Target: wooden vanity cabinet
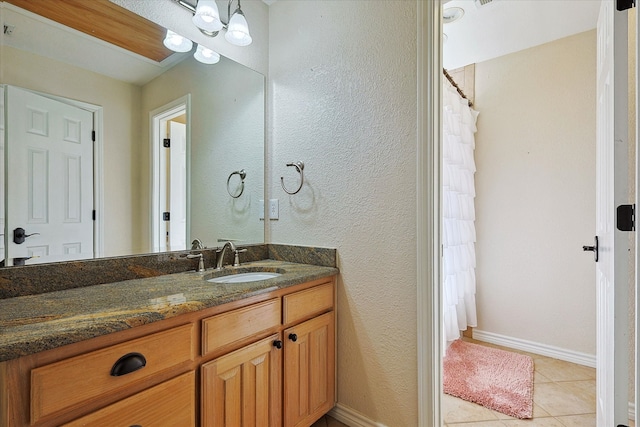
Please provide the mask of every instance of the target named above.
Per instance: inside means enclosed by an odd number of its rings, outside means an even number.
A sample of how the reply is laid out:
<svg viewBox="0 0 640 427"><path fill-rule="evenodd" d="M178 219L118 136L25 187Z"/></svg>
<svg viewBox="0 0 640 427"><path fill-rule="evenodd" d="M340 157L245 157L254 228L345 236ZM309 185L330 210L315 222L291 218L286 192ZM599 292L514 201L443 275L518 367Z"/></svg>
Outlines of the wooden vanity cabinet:
<svg viewBox="0 0 640 427"><path fill-rule="evenodd" d="M317 281L315 286L283 295L281 325L276 334L250 344L202 365L201 372L201 414L203 427L267 426L308 427L333 407L335 403L335 350L334 281ZM271 326L276 313L280 322L280 298L222 314L202 321L209 324L223 317L227 320L244 318L244 326L239 331L255 330L259 324L265 329ZM203 349L213 348L206 341L212 329L203 327ZM234 338L240 340L248 338L240 333ZM225 344L229 339L217 339ZM254 322L259 317L262 321Z"/></svg>
<svg viewBox="0 0 640 427"><path fill-rule="evenodd" d="M335 405L335 279L328 277L218 306L0 363L0 427L152 426L156 427L223 426L229 427L260 426L308 427ZM126 359L124 375L112 375L121 358Z"/></svg>
<svg viewBox="0 0 640 427"><path fill-rule="evenodd" d="M276 334L202 365L201 369L202 381L201 400L202 427L247 426L281 426L281 375L282 351L273 344L280 341L280 335Z"/></svg>
<svg viewBox="0 0 640 427"><path fill-rule="evenodd" d="M284 394L284 427L290 427L309 426L321 416L333 408L335 401L335 360L334 313L330 312L288 329L284 331L285 342Z"/></svg>
<svg viewBox="0 0 640 427"><path fill-rule="evenodd" d="M334 304L334 283L326 283L318 286L284 296L283 301L284 324L289 327L283 331L284 345L284 427L309 426L334 406L335 402L335 315L333 310Z"/></svg>

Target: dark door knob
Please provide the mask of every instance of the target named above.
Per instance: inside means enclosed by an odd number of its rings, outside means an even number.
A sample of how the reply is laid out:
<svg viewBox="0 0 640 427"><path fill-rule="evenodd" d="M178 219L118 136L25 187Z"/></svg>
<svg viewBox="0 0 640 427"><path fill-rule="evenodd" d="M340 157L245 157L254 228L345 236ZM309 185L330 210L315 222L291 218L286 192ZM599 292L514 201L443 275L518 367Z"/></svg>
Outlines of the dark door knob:
<svg viewBox="0 0 640 427"><path fill-rule="evenodd" d="M29 237L35 235L39 235L40 233L25 234L27 233L26 232L23 228L19 227L13 230L13 242L16 244L22 244L28 236Z"/></svg>
<svg viewBox="0 0 640 427"><path fill-rule="evenodd" d="M282 349L283 344L281 340L276 340L273 342L273 346L277 348L278 349Z"/></svg>
<svg viewBox="0 0 640 427"><path fill-rule="evenodd" d="M294 333L290 333L288 337L291 341L296 342L298 338L297 336L298 335Z"/></svg>
<svg viewBox="0 0 640 427"><path fill-rule="evenodd" d="M594 246L583 246L583 251L590 251L594 252L594 258L595 262L598 262L599 256L599 245L598 236L594 236Z"/></svg>

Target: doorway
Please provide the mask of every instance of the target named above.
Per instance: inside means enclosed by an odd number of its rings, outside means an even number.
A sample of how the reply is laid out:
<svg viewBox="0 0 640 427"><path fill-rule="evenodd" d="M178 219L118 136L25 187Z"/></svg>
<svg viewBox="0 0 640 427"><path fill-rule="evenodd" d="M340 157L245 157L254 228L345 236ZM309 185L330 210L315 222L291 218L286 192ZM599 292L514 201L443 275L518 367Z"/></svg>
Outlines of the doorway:
<svg viewBox="0 0 640 427"><path fill-rule="evenodd" d="M189 219L189 190L190 126L190 96L185 96L150 112L152 157L153 161L152 172L152 245L153 251L174 251L187 249L190 224Z"/></svg>
<svg viewBox="0 0 640 427"><path fill-rule="evenodd" d="M438 322L441 317L441 296L438 284L442 281L439 261L439 197L438 190L440 173L438 160L440 156L439 147L440 131L438 127L429 125L439 122L440 76L432 73L441 66L438 59L442 53L442 45L434 45L433 40L441 40L443 29L439 8L440 4L423 6L418 1L418 11L425 24L419 31L419 52L425 52L425 56L419 55L420 69L425 68L431 71L420 71L419 82L423 85L424 94L419 85L419 139L418 152L419 156L418 173L419 178L418 229L418 257L425 265L419 265L418 274L419 321L418 330L420 367L419 372L419 400L427 404L420 407L420 425L440 425L441 419L440 408L441 384L437 383L441 378L442 368L440 361L442 349L438 345L441 332ZM431 316L435 324L430 324L427 316ZM430 336L422 337L423 332Z"/></svg>

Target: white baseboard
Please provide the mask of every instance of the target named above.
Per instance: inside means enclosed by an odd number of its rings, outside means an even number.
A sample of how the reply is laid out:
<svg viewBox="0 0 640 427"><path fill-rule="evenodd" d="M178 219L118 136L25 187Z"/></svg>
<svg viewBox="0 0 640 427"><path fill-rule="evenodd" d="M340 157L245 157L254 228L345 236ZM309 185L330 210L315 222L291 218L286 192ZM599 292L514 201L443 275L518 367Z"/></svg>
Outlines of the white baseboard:
<svg viewBox="0 0 640 427"><path fill-rule="evenodd" d="M362 414L347 406L337 403L335 407L328 413L328 415L346 425L352 427L386 427L385 425L372 421Z"/></svg>
<svg viewBox="0 0 640 427"><path fill-rule="evenodd" d="M485 342L545 356L554 358L594 368L596 367L596 355L569 350L553 346L511 337L483 331L473 328L473 338Z"/></svg>

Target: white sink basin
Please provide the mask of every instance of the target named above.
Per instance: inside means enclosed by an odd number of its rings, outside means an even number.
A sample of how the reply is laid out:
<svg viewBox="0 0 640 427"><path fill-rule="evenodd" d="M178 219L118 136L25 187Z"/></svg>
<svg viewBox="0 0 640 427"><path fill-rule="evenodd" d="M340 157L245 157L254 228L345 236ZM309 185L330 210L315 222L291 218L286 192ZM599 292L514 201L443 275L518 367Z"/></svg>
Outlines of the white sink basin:
<svg viewBox="0 0 640 427"><path fill-rule="evenodd" d="M270 272L247 272L249 273L233 274L212 278L207 280L208 282L219 283L239 283L250 282L271 279L282 275L280 273Z"/></svg>

